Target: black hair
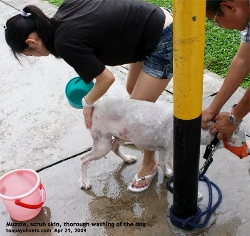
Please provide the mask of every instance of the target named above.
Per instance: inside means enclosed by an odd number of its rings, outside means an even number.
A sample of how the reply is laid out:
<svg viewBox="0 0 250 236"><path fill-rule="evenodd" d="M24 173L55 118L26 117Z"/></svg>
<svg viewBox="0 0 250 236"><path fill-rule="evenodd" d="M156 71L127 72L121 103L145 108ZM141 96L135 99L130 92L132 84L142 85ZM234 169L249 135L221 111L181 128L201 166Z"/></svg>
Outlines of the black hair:
<svg viewBox="0 0 250 236"><path fill-rule="evenodd" d="M206 0L206 13L209 14L213 15L217 13L219 17L220 16L223 16L224 14L222 10L221 9L220 3L226 1L224 0Z"/></svg>
<svg viewBox="0 0 250 236"><path fill-rule="evenodd" d="M7 20L5 30L5 38L7 43L10 47L15 57L18 59L18 54L22 53L27 47L28 49L28 44L25 42L29 34L35 31L42 40L43 44L48 51L58 58L59 56L56 51L54 45L54 28L52 23L54 19L48 17L37 7L33 5L29 5L22 9L25 15L18 14Z"/></svg>

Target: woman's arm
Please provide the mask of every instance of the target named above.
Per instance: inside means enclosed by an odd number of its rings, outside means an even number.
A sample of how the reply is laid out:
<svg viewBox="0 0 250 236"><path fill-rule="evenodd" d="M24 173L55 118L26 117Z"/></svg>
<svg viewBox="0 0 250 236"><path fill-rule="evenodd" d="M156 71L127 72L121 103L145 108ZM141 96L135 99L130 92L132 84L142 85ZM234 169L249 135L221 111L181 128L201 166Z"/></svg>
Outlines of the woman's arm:
<svg viewBox="0 0 250 236"><path fill-rule="evenodd" d="M115 79L112 73L106 68L105 68L103 72L98 76L96 77L96 81L93 88L92 89L85 97L85 100L87 104L93 104L106 93L115 80ZM84 114L86 128L91 128L92 122L92 114L93 108L91 107L84 107L83 110L83 116Z"/></svg>

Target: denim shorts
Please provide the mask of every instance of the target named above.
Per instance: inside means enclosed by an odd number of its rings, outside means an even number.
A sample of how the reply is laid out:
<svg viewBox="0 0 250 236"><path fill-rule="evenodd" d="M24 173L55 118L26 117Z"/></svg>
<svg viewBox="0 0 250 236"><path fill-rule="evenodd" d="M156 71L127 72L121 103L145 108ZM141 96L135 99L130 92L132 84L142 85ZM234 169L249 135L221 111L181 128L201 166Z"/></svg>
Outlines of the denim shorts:
<svg viewBox="0 0 250 236"><path fill-rule="evenodd" d="M160 38L156 47L154 51L145 58L144 64L142 68L143 71L151 76L159 78L164 79L172 78L173 74L173 24L171 23L170 25L163 29Z"/></svg>

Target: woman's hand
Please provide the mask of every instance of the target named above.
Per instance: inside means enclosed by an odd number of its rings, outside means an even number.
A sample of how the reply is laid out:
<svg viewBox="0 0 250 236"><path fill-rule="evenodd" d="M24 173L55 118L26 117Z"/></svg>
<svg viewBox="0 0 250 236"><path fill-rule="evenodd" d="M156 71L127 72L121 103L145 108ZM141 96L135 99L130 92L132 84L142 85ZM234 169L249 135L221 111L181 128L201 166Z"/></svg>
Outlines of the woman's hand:
<svg viewBox="0 0 250 236"><path fill-rule="evenodd" d="M83 112L85 123L85 125L87 129L90 129L92 124L92 117L93 107L85 107L83 108Z"/></svg>
<svg viewBox="0 0 250 236"><path fill-rule="evenodd" d="M92 124L92 118L93 106L96 101L104 95L115 80L114 76L113 75L109 70L105 68L103 72L99 75L96 77L96 81L93 88L91 90L83 99L84 99L83 104L83 113L85 121L86 128L89 129L91 128Z"/></svg>

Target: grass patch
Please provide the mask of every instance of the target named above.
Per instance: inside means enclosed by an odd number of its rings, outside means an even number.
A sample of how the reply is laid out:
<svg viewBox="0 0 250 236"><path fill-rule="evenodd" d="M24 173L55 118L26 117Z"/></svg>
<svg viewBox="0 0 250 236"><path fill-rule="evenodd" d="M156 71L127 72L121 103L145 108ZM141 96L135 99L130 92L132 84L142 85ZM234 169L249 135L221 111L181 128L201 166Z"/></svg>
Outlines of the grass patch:
<svg viewBox="0 0 250 236"><path fill-rule="evenodd" d="M48 2L55 5L59 7L64 1L65 0L48 0Z"/></svg>
<svg viewBox="0 0 250 236"><path fill-rule="evenodd" d="M204 68L223 77L225 77L227 73L230 64L232 60L238 49L240 42L240 35L239 31L233 30L221 29L212 25L207 19L205 29L206 34L205 37L205 47ZM151 3L156 5L161 6L172 9L172 0L144 0ZM248 75L243 82L241 86L244 88L250 87L250 73ZM64 0L49 0L47 1L57 6L60 6Z"/></svg>

